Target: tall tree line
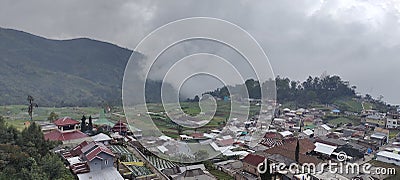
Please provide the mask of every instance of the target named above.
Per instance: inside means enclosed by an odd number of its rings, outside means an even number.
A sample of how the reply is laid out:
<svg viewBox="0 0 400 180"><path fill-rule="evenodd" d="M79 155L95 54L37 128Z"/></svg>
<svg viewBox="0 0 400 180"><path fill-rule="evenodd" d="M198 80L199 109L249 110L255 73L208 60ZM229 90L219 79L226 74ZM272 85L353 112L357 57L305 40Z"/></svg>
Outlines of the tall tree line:
<svg viewBox="0 0 400 180"><path fill-rule="evenodd" d="M270 83L272 82L276 84L277 95L277 99L279 103L285 103L292 102L299 106L306 106L312 103L319 103L324 104L333 103L335 100L348 97L355 97L356 95L355 91L356 87L354 86L350 86L349 82L342 80L339 76L335 75L331 76L328 75L323 77L312 77L310 76L303 82L291 80L288 78L284 78L277 76L274 81L262 83ZM244 85L237 85L234 87L225 87L219 88L214 91L207 92L204 94L209 94L219 98L223 98L230 95L229 89L231 89L233 93L243 91L243 88L246 88L250 98L260 99L261 95L260 83L257 81L252 79L248 79Z"/></svg>

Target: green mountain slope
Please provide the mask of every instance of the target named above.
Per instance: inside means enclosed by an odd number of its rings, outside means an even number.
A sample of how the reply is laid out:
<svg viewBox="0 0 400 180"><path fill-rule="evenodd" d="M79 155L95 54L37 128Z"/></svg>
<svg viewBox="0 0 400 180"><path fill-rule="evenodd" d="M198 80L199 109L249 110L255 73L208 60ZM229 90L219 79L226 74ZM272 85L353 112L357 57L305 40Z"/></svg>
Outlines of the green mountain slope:
<svg viewBox="0 0 400 180"><path fill-rule="evenodd" d="M121 88L124 69L132 51L111 44L85 38L69 40L50 40L27 33L9 29L0 28L0 105L17 104L25 104L27 95L29 94L35 97L35 101L42 106L81 106L98 105L104 102L112 104L121 104Z"/></svg>

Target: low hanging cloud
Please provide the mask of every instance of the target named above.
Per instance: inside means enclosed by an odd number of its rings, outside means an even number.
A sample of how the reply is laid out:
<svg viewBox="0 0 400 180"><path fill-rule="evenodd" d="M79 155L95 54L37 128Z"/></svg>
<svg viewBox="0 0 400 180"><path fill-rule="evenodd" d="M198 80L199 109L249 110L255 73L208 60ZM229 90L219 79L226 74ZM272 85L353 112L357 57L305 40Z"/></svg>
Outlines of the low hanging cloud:
<svg viewBox="0 0 400 180"><path fill-rule="evenodd" d="M80 1L76 0L54 1L49 0L37 1L26 1L4 0L0 2L0 26L26 31L38 35L55 39L67 39L79 37L87 37L113 43L123 47L134 49L138 42L150 32L160 26L172 21L183 18L197 16L215 17L230 21L242 27L255 37L267 53L276 75L287 76L292 79L303 80L309 75L319 75L326 71L329 74L337 74L356 85L361 93L369 93L375 96L383 95L385 101L396 104L400 103L398 68L400 64L398 57L400 50L400 3L396 1L363 1L359 0L325 1L316 1L308 0L300 1L276 0L259 2L243 0L239 1L159 1L116 1L98 0Z"/></svg>

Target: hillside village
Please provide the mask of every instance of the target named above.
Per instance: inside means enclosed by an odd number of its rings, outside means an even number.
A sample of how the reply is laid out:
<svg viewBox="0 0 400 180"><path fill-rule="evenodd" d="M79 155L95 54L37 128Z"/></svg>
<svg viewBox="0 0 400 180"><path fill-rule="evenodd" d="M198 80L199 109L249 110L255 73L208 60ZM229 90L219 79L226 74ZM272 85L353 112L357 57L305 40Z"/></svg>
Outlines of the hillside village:
<svg viewBox="0 0 400 180"><path fill-rule="evenodd" d="M333 173L325 172L316 174L298 173L282 173L282 168L267 175L257 172L258 165L266 161L270 163L300 164L313 163L317 165L329 161L336 161L341 152L346 152L345 162L362 164L368 162L379 167L383 164L397 170L400 165L400 130L399 110L385 113L370 109L365 109L360 112L342 111L332 106L312 108L289 109L278 105L269 128L257 146L249 147L251 133L256 126L259 115L251 116L244 124L236 125L228 125L228 129L235 133L231 135L218 136L222 129L210 129L205 132L181 133L174 139L180 142L202 142L210 144L210 151L222 154L212 159L201 163L187 164L178 163L163 159L147 150L138 140L143 140L141 130L129 124L122 118L117 122L107 119L103 112L94 119L83 117L80 121L67 117L60 118L50 123L46 121L38 121L44 134L45 139L52 141L61 141L62 145L54 149L65 161L68 168L80 179L97 179L101 177L107 177L107 179L264 179L268 176L277 179L302 179L309 177L316 179L352 179L356 178L367 179L378 179L393 177L394 173L386 175ZM177 150L177 146L170 143L171 137L165 135L154 139L149 139L145 142L153 144L155 150L172 157ZM163 116L163 112L147 112L147 114L156 114ZM338 118L347 119L354 119L351 121L337 121ZM337 120L328 121L326 117L333 118Z"/></svg>

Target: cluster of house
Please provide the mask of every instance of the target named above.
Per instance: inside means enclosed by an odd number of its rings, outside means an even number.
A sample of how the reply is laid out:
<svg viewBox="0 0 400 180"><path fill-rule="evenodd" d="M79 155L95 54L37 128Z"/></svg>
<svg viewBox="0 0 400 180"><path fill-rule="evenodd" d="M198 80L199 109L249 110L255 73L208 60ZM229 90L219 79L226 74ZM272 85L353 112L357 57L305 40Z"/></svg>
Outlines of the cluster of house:
<svg viewBox="0 0 400 180"><path fill-rule="evenodd" d="M330 160L335 161L341 152L345 152L347 156L346 162L364 162L372 159L393 164L400 165L400 138L389 141L390 130L400 127L397 113L378 113L374 111L365 111L359 115L363 121L358 125L344 125L339 127L324 123L322 119L325 113L344 114L335 109L330 112L326 112L316 109L305 109L291 110L287 108L281 110L272 121L268 131L263 137L260 143L250 148L251 134L256 128L257 119L262 118L258 115L244 122L227 124L228 134L220 129L213 129L203 133L181 134L176 142L183 141L196 141L209 147L209 154L221 153L230 160L213 160L215 168L228 174L236 179L260 179L260 174L257 170L257 166L266 160L277 163L282 162L287 165L294 163L302 164L307 163L320 164ZM63 156L68 162L71 170L78 175L79 179L96 179L102 172L113 175L113 179L118 179L124 177L115 167L117 155L112 152L108 146L112 143L120 141L130 142L133 148L139 149L143 147L140 143L131 140L142 138L141 131L122 122L112 123L102 117L92 123L111 131L111 136L100 134L94 136L89 136L79 130L80 122L67 117L56 120L51 124L41 124L46 139L62 141L64 145L69 145L71 149L63 152ZM164 169L153 170L170 179L217 179L206 170L203 164L189 166L181 165ZM146 147L154 148L152 152L158 152L171 157L176 153L189 151L199 147L188 147L172 143L171 137L164 136L150 138L144 141ZM337 174L332 178L328 172L323 174L311 175L316 179L338 178L345 179L353 179L356 175L348 176ZM297 174L275 172L275 176L282 178L297 179L305 178ZM298 159L296 155L297 143L299 146ZM379 122L384 119L384 124ZM152 165L152 161L146 164Z"/></svg>
<svg viewBox="0 0 400 180"><path fill-rule="evenodd" d="M98 134L94 136L90 136L80 131L80 122L69 117L65 117L56 120L52 123L39 123L41 126L44 133L44 139L52 141L61 141L66 149L60 149L58 150L69 163L69 167L73 173L77 175L79 179L124 179L116 169L114 166L115 158L115 154L107 147L114 139L103 133ZM116 134L111 134L117 137L127 132L126 125L120 121L110 129Z"/></svg>
<svg viewBox="0 0 400 180"><path fill-rule="evenodd" d="M398 117L398 113L385 113L383 117L386 118L384 125L374 124L364 119L371 119L371 111L365 112L360 115L364 120L359 126L348 125L344 125L340 127L335 127L326 123L320 118L327 113L316 109L304 109L292 110L285 108L272 122L269 130L265 135L260 144L253 148L247 150L254 151L240 160L231 160L216 163L217 168L229 174L237 179L260 179L260 174L256 170L259 163L267 160L274 163L282 162L287 165L294 163L302 164L307 163L312 163L316 165L329 161L329 160L336 161L339 155L344 152L347 156L346 162L356 162L360 163L368 161L374 158L378 161L400 165L400 138L395 138L393 142L389 141L389 129L395 129L392 127L388 127L389 122L395 122L391 124L397 124ZM315 179L328 179L332 178L347 179L351 179L360 176L356 174L344 176L337 174L333 177L328 173L321 173L323 174L311 175ZM305 177L298 174L280 174L276 172L276 176L285 179L301 179ZM297 140L299 143L299 157L297 162L295 155ZM340 115L341 111L335 109L328 113ZM373 178L382 178L372 175L367 175Z"/></svg>
<svg viewBox="0 0 400 180"><path fill-rule="evenodd" d="M120 151L128 151L127 149L115 144L121 144L122 141L136 149L141 145L137 143L136 138L140 138L141 134L140 129L132 128L121 120L114 124L107 120L102 119L98 119L92 123L99 125L96 127L108 127L110 135L102 133L91 136L80 131L80 122L69 117L65 117L57 120L52 123L40 122L45 139L53 141L61 141L64 145L55 151L60 153L64 159L68 162L68 166L73 173L81 180L92 179L124 179L128 178L141 179L153 179L157 176L152 171L160 173L162 177L170 179L217 179L207 171L204 165L191 165L187 166L182 164L177 164L166 161L172 167L153 168L153 170L143 167L144 165L153 166L154 162L151 161L139 151L135 152L140 154L140 156L144 157L143 161L133 155L129 160L133 162L121 162L119 159L121 155ZM128 168L128 174L118 168L123 167ZM149 173L140 173L144 170L149 171ZM155 162L166 162L160 159ZM117 152L112 151L117 147ZM130 130L134 129L134 133ZM156 159L155 155L152 159ZM139 176L132 176L134 174ZM131 152L129 154L135 154ZM134 168L136 166L139 168Z"/></svg>

